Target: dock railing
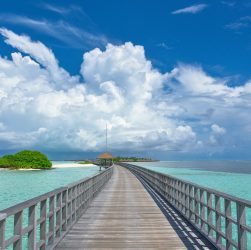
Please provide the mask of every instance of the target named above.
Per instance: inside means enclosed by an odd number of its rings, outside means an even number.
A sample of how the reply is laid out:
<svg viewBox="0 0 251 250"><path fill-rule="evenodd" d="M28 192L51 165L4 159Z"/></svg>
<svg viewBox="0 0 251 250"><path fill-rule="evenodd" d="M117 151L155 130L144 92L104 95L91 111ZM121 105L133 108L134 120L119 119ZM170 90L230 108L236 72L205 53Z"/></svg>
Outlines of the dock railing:
<svg viewBox="0 0 251 250"><path fill-rule="evenodd" d="M113 167L111 167L91 177L80 180L64 187L59 188L29 200L0 211L0 250L12 248L15 250L27 249L32 250L42 249L41 250L53 249L59 242L84 212L91 201L108 181L112 175L113 171Z"/></svg>
<svg viewBox="0 0 251 250"><path fill-rule="evenodd" d="M251 249L251 218L246 215L251 215L251 202L240 198L235 197L219 191L201 186L193 183L176 178L172 176L130 164L124 163L118 164L125 167L144 180L181 214L188 221L218 249L231 249L246 250Z"/></svg>

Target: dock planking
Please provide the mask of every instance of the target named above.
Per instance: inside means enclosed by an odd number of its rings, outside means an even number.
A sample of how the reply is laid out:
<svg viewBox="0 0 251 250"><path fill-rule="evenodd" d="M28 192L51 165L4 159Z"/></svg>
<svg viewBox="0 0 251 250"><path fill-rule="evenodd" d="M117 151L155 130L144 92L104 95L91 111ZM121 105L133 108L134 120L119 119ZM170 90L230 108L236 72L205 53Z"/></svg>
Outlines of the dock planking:
<svg viewBox="0 0 251 250"><path fill-rule="evenodd" d="M56 249L64 250L77 249L168 249L172 250L175 249L179 250L186 249L212 249L209 243L205 242L198 233L182 220L182 227L176 225L167 219L146 189L136 177L128 170L120 166L116 166L112 177L104 188L92 202L86 211L78 221L66 235L59 244ZM181 220L176 213L175 220Z"/></svg>

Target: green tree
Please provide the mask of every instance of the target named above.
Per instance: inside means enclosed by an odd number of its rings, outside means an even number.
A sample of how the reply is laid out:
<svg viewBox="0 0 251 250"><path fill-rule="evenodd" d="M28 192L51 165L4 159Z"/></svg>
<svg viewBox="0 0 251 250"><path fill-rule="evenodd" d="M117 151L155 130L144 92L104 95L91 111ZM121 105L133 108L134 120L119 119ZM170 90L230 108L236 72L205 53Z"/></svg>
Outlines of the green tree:
<svg viewBox="0 0 251 250"><path fill-rule="evenodd" d="M1 158L0 159L0 167L17 168L23 168L42 169L50 169L52 165L52 163L48 160L47 156L38 151L23 150L13 155L6 155Z"/></svg>

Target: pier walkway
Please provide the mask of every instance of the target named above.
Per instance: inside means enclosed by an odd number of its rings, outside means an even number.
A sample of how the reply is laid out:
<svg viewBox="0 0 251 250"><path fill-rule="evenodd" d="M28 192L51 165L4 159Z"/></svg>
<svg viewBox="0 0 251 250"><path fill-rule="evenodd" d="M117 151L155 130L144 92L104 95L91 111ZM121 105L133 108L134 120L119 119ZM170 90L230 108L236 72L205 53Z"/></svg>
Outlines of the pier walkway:
<svg viewBox="0 0 251 250"><path fill-rule="evenodd" d="M64 250L77 249L159 249L166 249L170 250L175 249L179 250L186 249L215 249L210 243L202 239L199 233L188 225L182 218L166 204L161 204L157 205L156 201L159 199L157 195L147 191L147 186L144 187L142 183L127 169L120 166L116 166L112 177L106 185L91 203L86 211L73 226L57 246L56 249ZM165 210L165 215L158 206Z"/></svg>

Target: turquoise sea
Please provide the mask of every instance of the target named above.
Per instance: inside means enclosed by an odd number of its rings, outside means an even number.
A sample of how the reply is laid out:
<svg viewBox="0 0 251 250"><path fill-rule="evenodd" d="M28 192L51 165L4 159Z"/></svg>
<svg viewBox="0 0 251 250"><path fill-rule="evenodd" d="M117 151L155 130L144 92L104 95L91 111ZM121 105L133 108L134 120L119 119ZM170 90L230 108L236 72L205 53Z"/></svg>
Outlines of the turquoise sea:
<svg viewBox="0 0 251 250"><path fill-rule="evenodd" d="M251 200L251 161L159 161L161 162L134 163L137 165L174 176L178 178L190 181L200 185L212 188L249 200ZM65 165L68 167L49 170L31 171L20 171L0 169L0 210L16 204L23 201L34 197L83 178L93 175L98 172L98 167L87 167L83 168L71 167L74 162L56 162Z"/></svg>
<svg viewBox="0 0 251 250"><path fill-rule="evenodd" d="M249 200L251 200L251 161L167 161L163 161L159 162L137 163L133 164L164 173L208 187L242 198ZM82 168L78 167L72 167L73 162L56 162L68 166L64 168L59 168L50 170L28 171L0 170L0 187L1 191L0 196L0 211L3 209L24 201L70 183L86 177L92 176L98 172L98 167L86 167ZM7 236L11 236L13 232L13 218L7 222ZM248 246L251 250L251 235L248 235ZM248 223L251 227L250 215L251 213L247 213ZM27 238L24 237L23 245L26 246L27 242ZM235 228L233 228L234 233L233 238L236 240ZM221 229L224 233L224 228Z"/></svg>
<svg viewBox="0 0 251 250"><path fill-rule="evenodd" d="M89 167L75 167L73 164L76 162L65 161L67 162L53 162L60 165L64 164L64 168L54 168L50 170L10 170L0 169L0 210L7 208L16 204L53 190L84 178L89 177L96 174L99 170L99 168L95 166ZM13 235L13 224L14 220L13 216L9 216L7 220L6 225L6 239ZM27 226L28 220L28 210L25 208L24 213L23 227ZM27 234L23 238L23 249L27 249ZM39 227L36 234L39 239ZM6 249L12 249L12 246L10 246Z"/></svg>
<svg viewBox="0 0 251 250"><path fill-rule="evenodd" d="M56 162L68 166L65 168L57 168L49 170L31 170L27 171L15 170L8 170L0 169L0 211L3 209L24 201L32 198L60 187L76 181L86 177L92 176L98 172L99 168L95 166L91 167L70 167L74 162Z"/></svg>
<svg viewBox="0 0 251 250"><path fill-rule="evenodd" d="M177 178L189 181L205 187L209 187L213 189L251 201L251 161L171 161L163 162L134 163L137 165L153 170L173 176ZM249 227L251 226L251 209L246 209L246 222ZM237 226L232 223L232 233L233 231L232 239L237 243ZM247 232L247 249L251 249L251 234ZM231 216L236 220L236 207L233 203L231 206L232 211ZM224 217L221 217L222 232L226 232ZM221 201L221 210L224 211L224 203ZM216 218L213 212L213 224L215 225ZM223 240L222 242L224 246L227 242ZM213 234L215 238L215 233L213 233Z"/></svg>
<svg viewBox="0 0 251 250"><path fill-rule="evenodd" d="M162 161L160 162L146 162L134 163L137 165L150 169L163 173L171 175L181 179L190 181L203 186L212 188L235 196L246 199L251 201L251 161Z"/></svg>

